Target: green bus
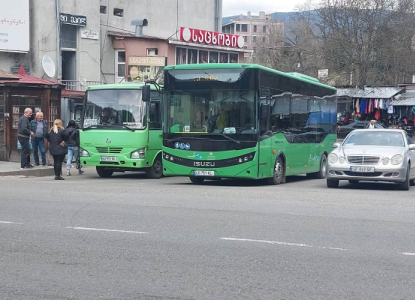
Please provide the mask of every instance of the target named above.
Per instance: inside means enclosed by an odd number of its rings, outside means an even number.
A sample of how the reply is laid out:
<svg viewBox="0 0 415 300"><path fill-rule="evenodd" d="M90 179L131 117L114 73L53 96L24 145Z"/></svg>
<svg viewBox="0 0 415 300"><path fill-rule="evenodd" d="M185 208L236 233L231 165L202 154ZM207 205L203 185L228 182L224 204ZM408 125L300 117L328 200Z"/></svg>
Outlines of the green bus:
<svg viewBox="0 0 415 300"><path fill-rule="evenodd" d="M188 176L193 183L201 183L206 179L233 178L264 179L270 184L279 184L285 182L286 176L301 174L314 178L325 178L327 157L336 139L336 119L337 105L336 88L320 83L317 79L297 73L286 73L254 64L224 64L205 64L166 66L164 76L163 125L163 174L167 176Z"/></svg>
<svg viewBox="0 0 415 300"><path fill-rule="evenodd" d="M149 178L162 178L162 148L161 95L154 85L147 86L150 102L144 102L142 98L142 90L145 83L123 83L121 84L113 84L92 86L88 87L85 95L81 120L80 141L80 156L81 164L85 166L95 166L99 177L110 177L114 172L137 171L145 171Z"/></svg>

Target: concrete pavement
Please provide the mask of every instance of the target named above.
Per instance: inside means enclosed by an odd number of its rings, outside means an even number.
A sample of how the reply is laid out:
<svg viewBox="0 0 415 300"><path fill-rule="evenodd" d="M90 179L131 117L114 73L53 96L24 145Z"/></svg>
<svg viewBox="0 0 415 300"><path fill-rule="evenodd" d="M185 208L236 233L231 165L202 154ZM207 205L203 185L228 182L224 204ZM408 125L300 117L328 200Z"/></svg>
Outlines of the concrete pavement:
<svg viewBox="0 0 415 300"><path fill-rule="evenodd" d="M0 176L33 176L37 177L46 176L50 176L54 175L54 171L53 166L37 166L31 169L24 169L22 170L19 163L14 162L0 161Z"/></svg>

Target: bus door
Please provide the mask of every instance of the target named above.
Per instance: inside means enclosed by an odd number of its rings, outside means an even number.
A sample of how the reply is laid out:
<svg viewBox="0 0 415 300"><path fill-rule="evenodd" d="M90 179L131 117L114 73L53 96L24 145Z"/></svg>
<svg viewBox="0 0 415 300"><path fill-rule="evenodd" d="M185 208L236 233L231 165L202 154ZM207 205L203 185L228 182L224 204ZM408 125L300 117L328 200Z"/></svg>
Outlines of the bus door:
<svg viewBox="0 0 415 300"><path fill-rule="evenodd" d="M148 150L158 152L162 147L162 132L161 109L161 103L158 99L157 101L152 100L152 101L148 103L149 107L149 122L148 126L149 128L148 132L149 136L148 139L149 143Z"/></svg>

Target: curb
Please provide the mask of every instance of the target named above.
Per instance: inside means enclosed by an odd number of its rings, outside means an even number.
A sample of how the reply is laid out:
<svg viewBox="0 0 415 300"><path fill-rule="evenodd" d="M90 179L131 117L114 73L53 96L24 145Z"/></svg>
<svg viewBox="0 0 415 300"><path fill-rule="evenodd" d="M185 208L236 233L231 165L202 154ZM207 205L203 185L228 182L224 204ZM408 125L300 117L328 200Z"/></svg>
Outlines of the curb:
<svg viewBox="0 0 415 300"><path fill-rule="evenodd" d="M5 176L31 176L36 177L51 176L53 175L54 177L54 169L52 168L48 168L46 169L36 169L24 170L20 170L6 171L0 172L0 177Z"/></svg>

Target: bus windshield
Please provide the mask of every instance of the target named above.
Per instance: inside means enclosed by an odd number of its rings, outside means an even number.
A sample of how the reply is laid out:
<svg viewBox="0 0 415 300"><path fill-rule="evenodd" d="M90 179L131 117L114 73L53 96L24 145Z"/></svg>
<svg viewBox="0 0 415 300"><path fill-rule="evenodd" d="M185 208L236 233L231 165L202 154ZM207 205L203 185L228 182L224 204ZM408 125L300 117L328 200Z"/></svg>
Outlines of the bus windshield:
<svg viewBox="0 0 415 300"><path fill-rule="evenodd" d="M237 69L210 69L188 70L171 70L167 71L167 79L169 83L165 98L167 102L166 109L164 113L165 119L163 131L168 134L175 133L220 134L256 134L255 109L255 90L254 86L255 80L250 69Z"/></svg>
<svg viewBox="0 0 415 300"><path fill-rule="evenodd" d="M82 128L106 128L111 127L111 129L144 129L146 126L146 104L142 100L142 92L138 89L104 89L100 90L89 90L86 94L86 100L84 104L84 112Z"/></svg>

